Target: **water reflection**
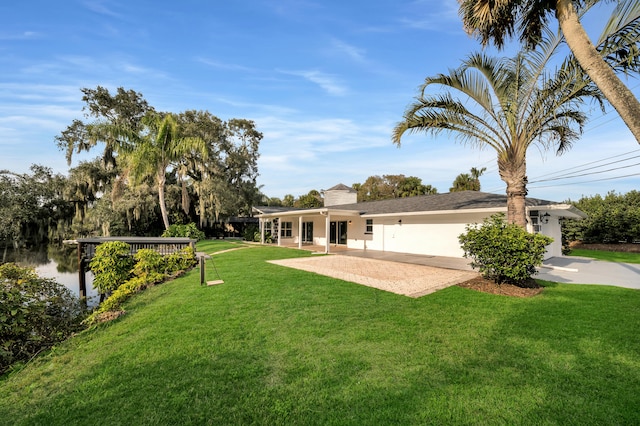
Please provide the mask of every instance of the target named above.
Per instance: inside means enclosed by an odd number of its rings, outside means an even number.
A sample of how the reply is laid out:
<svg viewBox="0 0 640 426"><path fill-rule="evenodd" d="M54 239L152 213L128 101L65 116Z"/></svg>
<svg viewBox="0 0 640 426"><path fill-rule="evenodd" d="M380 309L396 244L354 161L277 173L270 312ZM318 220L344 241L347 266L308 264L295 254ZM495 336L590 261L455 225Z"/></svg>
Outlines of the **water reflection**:
<svg viewBox="0 0 640 426"><path fill-rule="evenodd" d="M79 297L79 282L78 271L77 250L77 246L61 245L45 245L23 249L13 249L9 247L5 247L3 251L0 263L14 262L22 266L33 267L38 275L44 278L50 278L70 289L75 295ZM99 298L99 293L92 287L93 275L90 271L86 273L87 297L87 302L89 306L97 305Z"/></svg>

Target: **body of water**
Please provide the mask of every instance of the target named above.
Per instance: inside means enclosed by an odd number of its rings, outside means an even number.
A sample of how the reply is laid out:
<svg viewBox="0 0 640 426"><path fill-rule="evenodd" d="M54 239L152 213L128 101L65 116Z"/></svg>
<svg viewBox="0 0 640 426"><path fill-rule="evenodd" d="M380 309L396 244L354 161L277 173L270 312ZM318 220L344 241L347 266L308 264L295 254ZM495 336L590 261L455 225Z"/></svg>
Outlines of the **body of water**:
<svg viewBox="0 0 640 426"><path fill-rule="evenodd" d="M50 278L70 289L79 298L79 277L77 255L77 246L66 246L48 245L24 249L4 248L0 257L1 263L13 262L23 266L33 267L39 276L45 278ZM99 293L92 287L93 275L90 271L86 273L87 301L89 306L97 305L99 298Z"/></svg>

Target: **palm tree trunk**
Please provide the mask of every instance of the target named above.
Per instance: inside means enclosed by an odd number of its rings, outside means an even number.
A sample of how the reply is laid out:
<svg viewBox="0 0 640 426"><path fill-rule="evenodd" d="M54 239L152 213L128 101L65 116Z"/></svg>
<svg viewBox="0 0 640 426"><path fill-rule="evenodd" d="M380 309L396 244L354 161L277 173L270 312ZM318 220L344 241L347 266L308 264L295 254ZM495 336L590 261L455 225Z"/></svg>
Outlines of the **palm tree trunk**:
<svg viewBox="0 0 640 426"><path fill-rule="evenodd" d="M556 9L557 18L568 45L579 63L586 73L602 92L609 102L616 110L636 139L640 144L640 103L629 89L622 82L607 63L603 59L587 35L579 20L571 0L557 0Z"/></svg>
<svg viewBox="0 0 640 426"><path fill-rule="evenodd" d="M500 177L507 185L506 191L507 197L507 223L514 224L526 229L526 199L527 191L526 186L527 182L526 171L526 164L523 160L520 164L499 159L498 164Z"/></svg>
<svg viewBox="0 0 640 426"><path fill-rule="evenodd" d="M158 174L157 178L158 182L158 190L159 202L163 223L166 231L169 229L169 223L165 200L165 183L166 179L164 173Z"/></svg>

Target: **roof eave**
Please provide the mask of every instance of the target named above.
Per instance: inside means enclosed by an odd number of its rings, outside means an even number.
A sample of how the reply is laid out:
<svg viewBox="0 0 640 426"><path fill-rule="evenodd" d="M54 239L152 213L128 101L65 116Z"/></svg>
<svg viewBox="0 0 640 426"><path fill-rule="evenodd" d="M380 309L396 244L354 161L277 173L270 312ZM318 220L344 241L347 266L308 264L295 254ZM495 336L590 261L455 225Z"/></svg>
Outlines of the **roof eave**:
<svg viewBox="0 0 640 426"><path fill-rule="evenodd" d="M408 212L382 213L378 213L370 214L365 213L360 216L367 218L386 217L411 216L441 215L453 214L474 213L497 213L506 211L506 206L504 207L481 208L473 209L440 210L437 210Z"/></svg>
<svg viewBox="0 0 640 426"><path fill-rule="evenodd" d="M545 206L538 209L541 210L552 211L559 216L576 219L585 219L588 217L586 213L583 212L576 207L572 205L568 204L555 204L553 205ZM565 214L557 214L560 212Z"/></svg>
<svg viewBox="0 0 640 426"><path fill-rule="evenodd" d="M315 215L325 216L328 214L332 215L351 216L360 216L361 211L355 210L344 210L328 208L317 208L315 209L293 210L282 212L263 214L257 215L257 217L265 219L270 218L286 217L307 216L317 216Z"/></svg>

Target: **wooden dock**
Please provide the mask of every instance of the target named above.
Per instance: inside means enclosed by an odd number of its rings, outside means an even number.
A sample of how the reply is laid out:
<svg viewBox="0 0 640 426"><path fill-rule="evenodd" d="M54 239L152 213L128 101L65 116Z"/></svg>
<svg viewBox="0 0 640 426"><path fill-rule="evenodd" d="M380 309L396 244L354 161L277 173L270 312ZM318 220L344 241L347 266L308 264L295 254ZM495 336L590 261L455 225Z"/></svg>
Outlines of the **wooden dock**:
<svg viewBox="0 0 640 426"><path fill-rule="evenodd" d="M77 244L78 261L79 271L79 295L81 299L86 298L86 268L95 254L96 247L104 242L119 241L129 244L131 248L129 253L133 256L139 249L153 249L164 255L169 255L190 246L195 251L195 244L197 240L188 238L178 237L92 237L90 238L81 238L71 241L66 241L67 244Z"/></svg>

